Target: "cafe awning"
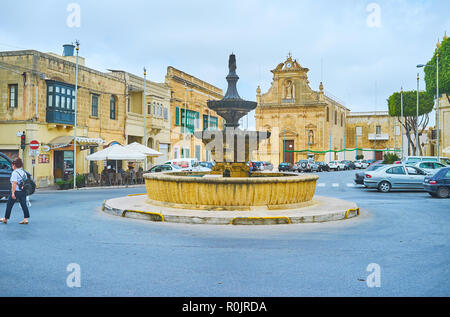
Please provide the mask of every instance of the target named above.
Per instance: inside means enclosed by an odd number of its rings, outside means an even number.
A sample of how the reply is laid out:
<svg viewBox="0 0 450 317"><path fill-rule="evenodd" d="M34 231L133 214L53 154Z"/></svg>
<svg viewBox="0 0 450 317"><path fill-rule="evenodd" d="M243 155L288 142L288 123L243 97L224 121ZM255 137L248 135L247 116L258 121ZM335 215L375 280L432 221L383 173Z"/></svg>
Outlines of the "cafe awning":
<svg viewBox="0 0 450 317"><path fill-rule="evenodd" d="M59 136L54 139L48 143L51 149L55 149L67 147L72 145L73 144L74 136ZM77 139L77 144L85 146L97 146L102 145L106 142L104 140L100 138L96 138L80 137L77 136L76 141Z"/></svg>

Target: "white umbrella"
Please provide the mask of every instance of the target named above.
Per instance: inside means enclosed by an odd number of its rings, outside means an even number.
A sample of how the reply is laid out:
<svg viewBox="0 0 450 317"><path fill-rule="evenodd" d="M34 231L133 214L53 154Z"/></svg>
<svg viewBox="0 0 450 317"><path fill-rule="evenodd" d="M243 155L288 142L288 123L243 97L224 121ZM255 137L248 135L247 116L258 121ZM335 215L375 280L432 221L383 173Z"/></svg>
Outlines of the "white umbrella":
<svg viewBox="0 0 450 317"><path fill-rule="evenodd" d="M448 147L444 149L443 152L447 154L450 154L450 147Z"/></svg>
<svg viewBox="0 0 450 317"><path fill-rule="evenodd" d="M143 154L124 147L120 145L113 145L101 151L92 154L87 156L86 159L90 161L107 160L145 160L146 156Z"/></svg>
<svg viewBox="0 0 450 317"><path fill-rule="evenodd" d="M144 154L144 155L152 157L161 156L165 154L159 152L144 145L134 142L134 143L127 145L123 148L127 149Z"/></svg>

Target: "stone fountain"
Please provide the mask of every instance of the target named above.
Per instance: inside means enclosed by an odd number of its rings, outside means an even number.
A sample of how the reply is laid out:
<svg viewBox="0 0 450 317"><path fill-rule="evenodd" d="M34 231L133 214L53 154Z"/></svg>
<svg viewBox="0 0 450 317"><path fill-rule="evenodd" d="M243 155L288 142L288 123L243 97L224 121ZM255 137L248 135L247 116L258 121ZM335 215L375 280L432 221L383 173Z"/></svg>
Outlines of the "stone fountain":
<svg viewBox="0 0 450 317"><path fill-rule="evenodd" d="M360 214L356 204L333 198L314 196L318 175L306 174L263 172L250 172L247 162L251 159L251 154L258 150L259 143L270 136L269 132L240 130L238 120L257 107L257 103L244 100L239 96L236 85L239 78L236 72L236 58L233 53L229 59L228 89L223 99L216 101L208 101L207 106L227 121L223 130L208 130L194 132L195 137L201 139L207 150L211 151L216 164L212 172L174 172L145 174L146 194L112 199L104 202L103 210L112 215L146 220L198 224L264 224L287 224L332 221L351 218Z"/></svg>

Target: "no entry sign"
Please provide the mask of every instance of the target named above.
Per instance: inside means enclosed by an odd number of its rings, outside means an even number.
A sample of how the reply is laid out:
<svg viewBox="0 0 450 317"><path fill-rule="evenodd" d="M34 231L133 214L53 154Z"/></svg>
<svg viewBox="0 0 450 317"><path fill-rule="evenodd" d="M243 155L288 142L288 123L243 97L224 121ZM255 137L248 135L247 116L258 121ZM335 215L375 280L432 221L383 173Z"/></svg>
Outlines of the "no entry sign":
<svg viewBox="0 0 450 317"><path fill-rule="evenodd" d="M31 150L35 150L39 149L40 144L39 143L37 140L34 140L30 142L30 148Z"/></svg>

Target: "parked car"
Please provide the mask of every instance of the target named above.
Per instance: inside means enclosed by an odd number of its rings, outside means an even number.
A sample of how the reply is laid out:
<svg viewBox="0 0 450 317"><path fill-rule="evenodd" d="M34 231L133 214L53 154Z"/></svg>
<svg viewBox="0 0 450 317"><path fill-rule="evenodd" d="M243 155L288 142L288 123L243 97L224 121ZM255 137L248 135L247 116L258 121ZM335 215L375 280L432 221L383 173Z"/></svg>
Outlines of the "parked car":
<svg viewBox="0 0 450 317"><path fill-rule="evenodd" d="M374 171L365 171L364 185L368 188L375 188L382 192L386 193L394 189L424 189L423 181L428 174L424 171L416 167L401 165L385 165L385 166Z"/></svg>
<svg viewBox="0 0 450 317"><path fill-rule="evenodd" d="M436 162L419 162L414 165L414 166L419 168L431 174L435 174L438 170L447 167L444 164Z"/></svg>
<svg viewBox="0 0 450 317"><path fill-rule="evenodd" d="M361 185L365 185L364 184L365 173L370 171L374 171L384 166L380 164L376 164L378 165L373 165L369 167L368 168L368 169L364 171L360 171L355 173L355 178L354 182L357 184Z"/></svg>
<svg viewBox="0 0 450 317"><path fill-rule="evenodd" d="M272 163L270 162L265 161L261 163L263 163L263 170L273 171L273 167L274 168Z"/></svg>
<svg viewBox="0 0 450 317"><path fill-rule="evenodd" d="M365 169L369 167L369 163L365 162L367 161L362 160L359 160L355 161L355 167L361 169Z"/></svg>
<svg viewBox="0 0 450 317"><path fill-rule="evenodd" d="M176 165L172 164L161 164L163 165L159 165L153 166L149 171L148 169L147 173L155 173L172 171L173 172L177 172L184 171L184 169Z"/></svg>
<svg viewBox="0 0 450 317"><path fill-rule="evenodd" d="M288 162L283 162L279 164L278 171L283 172L281 171L288 172L292 172L294 171L293 167L294 167L292 163Z"/></svg>
<svg viewBox="0 0 450 317"><path fill-rule="evenodd" d="M11 188L10 179L12 171L13 171L12 166L12 162L9 158L9 157L4 154L0 152L0 199L4 197L8 197L10 193ZM25 172L28 178L32 180L32 192L28 194L31 195L35 192L36 185L32 178L32 175L26 171Z"/></svg>
<svg viewBox="0 0 450 317"><path fill-rule="evenodd" d="M347 170L353 169L357 169L356 168L355 164L351 161L347 160L342 160L344 161L340 161L345 164Z"/></svg>
<svg viewBox="0 0 450 317"><path fill-rule="evenodd" d="M432 176L424 178L424 190L434 197L445 198L450 198L450 168L446 167L439 170Z"/></svg>
<svg viewBox="0 0 450 317"><path fill-rule="evenodd" d="M301 160L295 164L294 169L295 170L298 172L317 172L319 168L319 166L312 160Z"/></svg>
<svg viewBox="0 0 450 317"><path fill-rule="evenodd" d="M264 167L263 162L259 161L253 161L254 165L256 169L256 171L263 171L264 169Z"/></svg>
<svg viewBox="0 0 450 317"><path fill-rule="evenodd" d="M318 171L320 172L325 171L329 172L330 170L329 165L324 162L316 162L316 163L318 166Z"/></svg>
<svg viewBox="0 0 450 317"><path fill-rule="evenodd" d="M338 161L332 161L328 163L329 169L332 170L337 171L344 170L346 169L345 164Z"/></svg>
<svg viewBox="0 0 450 317"><path fill-rule="evenodd" d="M402 158L401 163L402 164L407 165L411 165L415 164L419 162L438 162L438 158L435 156L406 156ZM449 159L445 157L441 157L441 161L444 160Z"/></svg>
<svg viewBox="0 0 450 317"><path fill-rule="evenodd" d="M200 162L199 165L203 167L208 168L212 170L212 169L214 166L215 165L214 162L204 161L205 162Z"/></svg>
<svg viewBox="0 0 450 317"><path fill-rule="evenodd" d="M186 171L203 172L208 172L212 169L201 166L200 163L197 158L180 158L178 159L174 159L166 162L162 165L169 165L171 164L176 165L180 167L184 170Z"/></svg>
<svg viewBox="0 0 450 317"><path fill-rule="evenodd" d="M377 160L372 162L371 161L370 166L374 165L378 165L383 163L385 161L383 160Z"/></svg>

